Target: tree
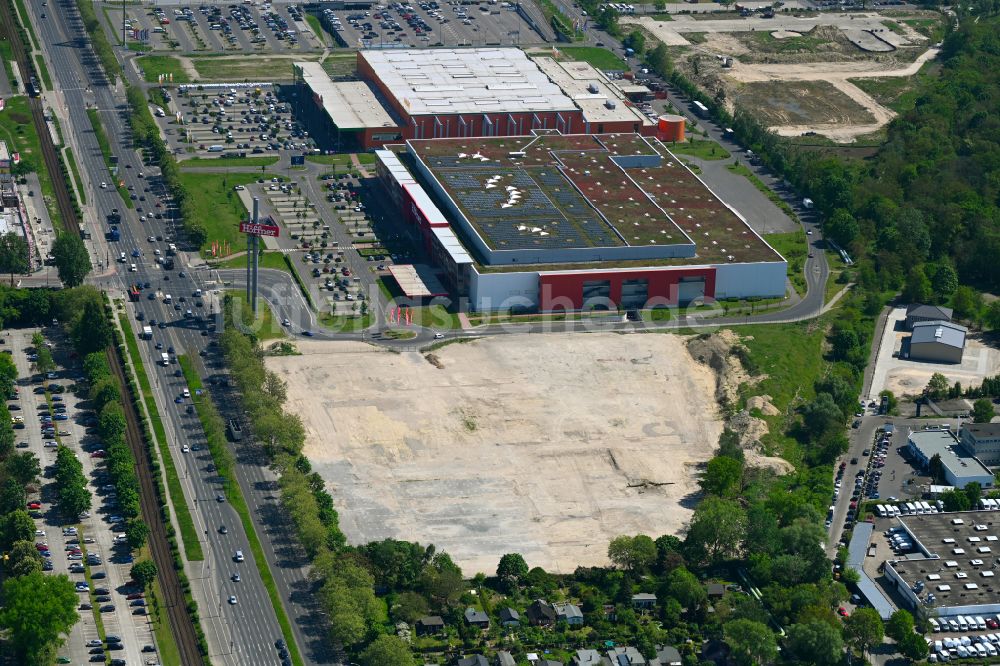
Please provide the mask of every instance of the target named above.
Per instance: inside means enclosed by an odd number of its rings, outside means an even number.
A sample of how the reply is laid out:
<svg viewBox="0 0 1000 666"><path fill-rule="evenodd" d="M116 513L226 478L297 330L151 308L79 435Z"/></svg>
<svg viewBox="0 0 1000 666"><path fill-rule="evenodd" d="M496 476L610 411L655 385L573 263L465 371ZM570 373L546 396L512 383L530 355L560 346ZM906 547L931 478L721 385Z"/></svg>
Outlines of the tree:
<svg viewBox="0 0 1000 666"><path fill-rule="evenodd" d="M844 248L848 247L859 234L859 227L855 218L846 209L840 208L833 212L831 216L824 224L824 233L828 237Z"/></svg>
<svg viewBox="0 0 1000 666"><path fill-rule="evenodd" d="M25 576L42 571L42 557L32 541L28 540L22 540L14 543L6 555L5 570L8 576Z"/></svg>
<svg viewBox="0 0 1000 666"><path fill-rule="evenodd" d="M942 373L934 373L930 379L925 389L925 393L930 397L935 400L944 398L947 394L949 383L947 378Z"/></svg>
<svg viewBox="0 0 1000 666"><path fill-rule="evenodd" d="M360 661L363 666L412 666L414 662L410 647L397 636L387 635L380 635L360 654Z"/></svg>
<svg viewBox="0 0 1000 666"><path fill-rule="evenodd" d="M827 393L819 393L813 401L803 406L802 411L804 426L814 438L819 438L826 433L842 426L845 417L843 411L836 403L831 395Z"/></svg>
<svg viewBox="0 0 1000 666"><path fill-rule="evenodd" d="M965 487L961 490L967 498L970 509L977 507L979 501L982 496L982 485L978 482L968 482Z"/></svg>
<svg viewBox="0 0 1000 666"><path fill-rule="evenodd" d="M923 636L916 633L910 633L898 642L899 651L906 657L915 662L923 661L929 655L929 646Z"/></svg>
<svg viewBox="0 0 1000 666"><path fill-rule="evenodd" d="M731 457L718 456L709 461L704 475L700 482L702 489L707 493L723 497L731 497L739 491L743 472L743 463Z"/></svg>
<svg viewBox="0 0 1000 666"><path fill-rule="evenodd" d="M19 509L0 517L0 550L7 551L18 541L33 541L36 527L34 521L24 509Z"/></svg>
<svg viewBox="0 0 1000 666"><path fill-rule="evenodd" d="M498 564L497 571L498 578L506 584L512 590L516 590L521 580L528 575L529 568L522 555L515 553L510 553L502 556Z"/></svg>
<svg viewBox="0 0 1000 666"><path fill-rule="evenodd" d="M971 507L968 497L964 492L957 490L950 490L941 494L940 498L944 506L945 512L968 511Z"/></svg>
<svg viewBox="0 0 1000 666"><path fill-rule="evenodd" d="M944 302L958 289L958 275L954 267L949 263L941 263L934 271L932 283L933 290L940 302Z"/></svg>
<svg viewBox="0 0 1000 666"><path fill-rule="evenodd" d="M83 283L84 279L92 267L88 251L79 235L71 233L65 233L58 236L52 247L52 252L60 279L66 287L76 287Z"/></svg>
<svg viewBox="0 0 1000 666"><path fill-rule="evenodd" d="M76 608L78 601L73 584L65 574L53 576L36 572L25 576L7 579L3 586L4 605L0 610L0 626L9 632L7 640L19 663L31 666L52 663L53 651L61 634L67 634L78 619Z"/></svg>
<svg viewBox="0 0 1000 666"><path fill-rule="evenodd" d="M903 640L904 637L914 632L915 625L913 617L909 612L904 609L899 609L893 613L888 621L885 625L885 634L898 642Z"/></svg>
<svg viewBox="0 0 1000 666"><path fill-rule="evenodd" d="M871 608L858 608L845 622L845 635L849 643L864 654L870 646L880 643L883 639L884 633L883 623L877 611Z"/></svg>
<svg viewBox="0 0 1000 666"><path fill-rule="evenodd" d="M41 472L40 464L38 460L32 452L19 452L11 455L3 462L6 473L16 480L23 486L33 483Z"/></svg>
<svg viewBox="0 0 1000 666"><path fill-rule="evenodd" d="M685 546L689 561L716 563L728 558L737 556L741 551L741 545L746 533L746 514L737 502L709 496L696 507L685 540Z"/></svg>
<svg viewBox="0 0 1000 666"><path fill-rule="evenodd" d="M125 531L126 536L129 547L133 550L141 549L146 542L150 531L148 525L140 518L132 518L127 521Z"/></svg>
<svg viewBox="0 0 1000 666"><path fill-rule="evenodd" d="M789 651L799 662L819 666L835 666L843 661L844 646L841 632L826 622L818 621L811 621L806 623L792 625L788 628L787 645Z"/></svg>
<svg viewBox="0 0 1000 666"><path fill-rule="evenodd" d="M668 594L689 611L695 611L702 607L707 601L707 592L695 575L683 567L678 567L669 574L666 582Z"/></svg>
<svg viewBox="0 0 1000 666"><path fill-rule="evenodd" d="M1000 330L1000 300L995 300L990 303L985 312L984 319L987 326L992 330Z"/></svg>
<svg viewBox="0 0 1000 666"><path fill-rule="evenodd" d="M952 305L956 317L963 319L968 319L973 320L977 318L982 308L982 296L972 288L968 286L962 285L957 288L952 296Z"/></svg>
<svg viewBox="0 0 1000 666"><path fill-rule="evenodd" d="M150 560L142 560L137 562L131 567L130 574L131 578L143 588L147 588L155 581L158 571L154 562Z"/></svg>
<svg viewBox="0 0 1000 666"><path fill-rule="evenodd" d="M74 329L74 340L78 353L85 355L93 352L102 351L110 344L113 338L110 324L107 319L102 303L95 298L87 301L84 305L81 316Z"/></svg>
<svg viewBox="0 0 1000 666"><path fill-rule="evenodd" d="M29 250L26 240L18 234L11 232L0 235L0 272L10 274L10 286L14 287L14 274L24 274L30 271Z"/></svg>
<svg viewBox="0 0 1000 666"><path fill-rule="evenodd" d="M973 417L974 423L990 423L996 414L991 400L987 398L978 398L973 405Z"/></svg>
<svg viewBox="0 0 1000 666"><path fill-rule="evenodd" d="M652 539L645 535L637 535L633 537L623 535L617 537L611 541L608 547L608 557L618 567L631 571L644 571L655 563L657 553L656 546Z"/></svg>
<svg viewBox="0 0 1000 666"><path fill-rule="evenodd" d="M662 77L669 78L673 70L673 64L672 59L666 45L661 42L648 54L647 58L650 68Z"/></svg>
<svg viewBox="0 0 1000 666"><path fill-rule="evenodd" d="M0 514L7 514L22 508L26 505L27 497L24 485L20 483L14 478L9 477L4 479L0 486Z"/></svg>
<svg viewBox="0 0 1000 666"><path fill-rule="evenodd" d="M934 454L928 464L928 472L934 483L943 483L945 478L945 471L943 462L941 458L940 454Z"/></svg>
<svg viewBox="0 0 1000 666"><path fill-rule="evenodd" d="M774 634L767 625L756 621L744 619L737 619L726 624L723 628L725 639L738 661L745 664L764 665L772 662L777 656L777 642Z"/></svg>
<svg viewBox="0 0 1000 666"><path fill-rule="evenodd" d="M918 267L911 270L907 277L902 296L905 301L911 303L918 303L930 301L933 294L932 284L922 269Z"/></svg>

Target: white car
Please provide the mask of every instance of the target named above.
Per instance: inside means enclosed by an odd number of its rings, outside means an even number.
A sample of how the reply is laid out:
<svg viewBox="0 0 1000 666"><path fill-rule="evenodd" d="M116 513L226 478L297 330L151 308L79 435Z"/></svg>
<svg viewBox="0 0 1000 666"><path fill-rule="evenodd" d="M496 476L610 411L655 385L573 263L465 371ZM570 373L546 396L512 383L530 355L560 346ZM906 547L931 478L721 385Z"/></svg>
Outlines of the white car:
<svg viewBox="0 0 1000 666"><path fill-rule="evenodd" d="M434 339L442 339L444 338L444 334L439 332L436 332L434 335Z"/></svg>
<svg viewBox="0 0 1000 666"><path fill-rule="evenodd" d="M231 595L228 599L228 604L233 605L237 604L237 598L235 595Z"/></svg>
<svg viewBox="0 0 1000 666"><path fill-rule="evenodd" d="M185 443L182 447L182 452L186 453L190 451L190 447L186 444Z"/></svg>
<svg viewBox="0 0 1000 666"><path fill-rule="evenodd" d="M187 388L185 388L182 393L183 397L188 398L190 397L190 390Z"/></svg>
<svg viewBox="0 0 1000 666"><path fill-rule="evenodd" d="M101 182L100 184L100 188L103 189L107 189L107 183L105 182Z"/></svg>

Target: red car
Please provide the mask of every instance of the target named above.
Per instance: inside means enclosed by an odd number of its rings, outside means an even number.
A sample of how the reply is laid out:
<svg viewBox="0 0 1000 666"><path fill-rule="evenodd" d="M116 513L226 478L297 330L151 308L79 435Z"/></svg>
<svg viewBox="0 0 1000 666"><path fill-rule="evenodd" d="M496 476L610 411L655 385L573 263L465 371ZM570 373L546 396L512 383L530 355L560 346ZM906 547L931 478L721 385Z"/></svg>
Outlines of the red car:
<svg viewBox="0 0 1000 666"><path fill-rule="evenodd" d="M30 509L40 509L41 507L41 503L37 501L32 501L27 504L27 508Z"/></svg>
<svg viewBox="0 0 1000 666"><path fill-rule="evenodd" d="M849 615L847 611L844 607L839 607L837 613L842 617L846 619Z"/></svg>
<svg viewBox="0 0 1000 666"><path fill-rule="evenodd" d="M987 626L991 629L995 629L1000 628L1000 622L999 624L997 620L990 618L992 619L987 619L986 622Z"/></svg>
<svg viewBox="0 0 1000 666"><path fill-rule="evenodd" d="M91 455L92 458L103 458L106 456L106 452L102 449L94 452Z"/></svg>

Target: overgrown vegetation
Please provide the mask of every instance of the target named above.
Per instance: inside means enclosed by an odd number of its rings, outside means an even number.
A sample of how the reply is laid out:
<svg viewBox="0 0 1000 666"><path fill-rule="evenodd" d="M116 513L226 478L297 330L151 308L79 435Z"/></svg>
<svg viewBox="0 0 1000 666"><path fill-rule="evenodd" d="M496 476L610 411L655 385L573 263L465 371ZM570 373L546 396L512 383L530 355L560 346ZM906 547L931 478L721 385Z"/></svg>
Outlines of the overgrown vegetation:
<svg viewBox="0 0 1000 666"><path fill-rule="evenodd" d="M94 51L109 82L114 84L122 73L121 68L115 56L113 48L107 38L96 12L93 0L75 0L86 31L90 39L90 44Z"/></svg>

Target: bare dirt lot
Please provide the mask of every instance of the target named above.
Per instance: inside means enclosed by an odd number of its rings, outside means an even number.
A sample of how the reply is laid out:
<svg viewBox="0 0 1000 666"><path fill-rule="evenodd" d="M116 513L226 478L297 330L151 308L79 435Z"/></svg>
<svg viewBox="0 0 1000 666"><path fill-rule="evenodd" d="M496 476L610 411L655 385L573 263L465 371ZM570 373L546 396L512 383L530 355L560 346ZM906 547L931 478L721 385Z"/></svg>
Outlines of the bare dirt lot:
<svg viewBox="0 0 1000 666"><path fill-rule="evenodd" d="M742 106L757 109L761 120L769 126L849 124L853 125L874 123L874 118L870 113L845 94L826 81L769 81L742 84L736 95L736 102Z"/></svg>
<svg viewBox="0 0 1000 666"><path fill-rule="evenodd" d="M710 368L691 359L682 337L671 335L554 335L502 336L446 346L434 352L438 368L416 352L392 353L359 343L299 342L300 356L268 358L268 365L288 382L289 404L303 417L308 433L305 453L326 481L341 515L341 525L352 544L389 537L432 543L449 552L467 574L493 571L501 554L520 551L530 563L554 571L570 571L577 566L605 563L607 543L618 534L676 534L690 517L698 465L710 459L722 427L714 397L715 379Z"/></svg>

